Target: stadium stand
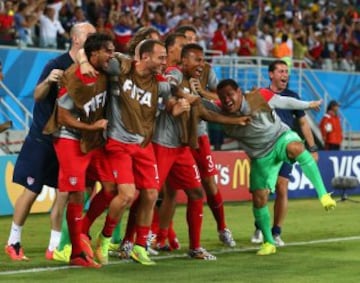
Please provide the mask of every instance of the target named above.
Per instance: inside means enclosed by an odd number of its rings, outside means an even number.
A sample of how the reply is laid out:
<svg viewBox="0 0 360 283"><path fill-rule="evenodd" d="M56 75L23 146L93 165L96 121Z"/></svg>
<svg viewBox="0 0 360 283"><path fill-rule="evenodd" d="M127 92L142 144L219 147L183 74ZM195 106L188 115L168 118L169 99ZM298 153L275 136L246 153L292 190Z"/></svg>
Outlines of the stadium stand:
<svg viewBox="0 0 360 283"><path fill-rule="evenodd" d="M285 34L287 38L286 43L291 51L294 66L290 82L295 85L304 99L324 98L324 105L332 98L311 70L342 71L352 73L360 71L360 28L359 7L356 1L328 0L286 1L285 5L280 5L280 1L215 1L193 0L158 1L154 0L110 1L53 0L43 1L19 1L5 0L0 3L0 48L19 48L25 50L31 47L39 47L40 39L41 19L44 15L44 10L49 7L55 10L54 20L58 20L67 33L74 23L88 20L95 25L99 31L105 31L113 36L119 51L126 52L127 43L135 32L142 26L153 26L158 29L163 37L180 25L193 24L198 32L199 41L204 48L220 79L227 77L236 78L245 91L267 82L266 67L269 61L273 60L273 56ZM15 103L16 113L21 111L17 124L26 131L31 119L31 112L25 112L31 108L31 103L25 103L25 108L15 95L10 103L8 98L0 97L0 109L2 114L11 111ZM360 135L354 129L343 114L343 123L345 139L343 148L350 149L360 148ZM67 49L69 45L67 39L58 34L57 49ZM310 117L313 131L319 136L317 127L318 117ZM221 39L223 43L219 49L213 44ZM5 84L0 87L8 93L12 92ZM25 30L18 28L25 24ZM25 35L25 39L20 37Z"/></svg>

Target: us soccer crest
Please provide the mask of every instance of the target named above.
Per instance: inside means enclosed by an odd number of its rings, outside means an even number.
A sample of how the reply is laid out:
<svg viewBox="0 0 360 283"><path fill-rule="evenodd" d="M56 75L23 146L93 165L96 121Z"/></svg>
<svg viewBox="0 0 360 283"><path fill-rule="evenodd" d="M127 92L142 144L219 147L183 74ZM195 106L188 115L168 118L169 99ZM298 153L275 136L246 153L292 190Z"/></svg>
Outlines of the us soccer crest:
<svg viewBox="0 0 360 283"><path fill-rule="evenodd" d="M70 177L69 180L70 184L73 186L77 184L77 177Z"/></svg>
<svg viewBox="0 0 360 283"><path fill-rule="evenodd" d="M33 177L29 176L27 178L27 184L29 185L33 185L35 180Z"/></svg>

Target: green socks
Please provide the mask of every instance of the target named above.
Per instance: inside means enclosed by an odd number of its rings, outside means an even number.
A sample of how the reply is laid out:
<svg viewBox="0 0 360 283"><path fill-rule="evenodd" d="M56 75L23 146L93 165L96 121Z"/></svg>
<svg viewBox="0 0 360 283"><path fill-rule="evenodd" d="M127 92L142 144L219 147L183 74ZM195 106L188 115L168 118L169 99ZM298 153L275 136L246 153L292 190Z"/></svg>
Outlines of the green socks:
<svg viewBox="0 0 360 283"><path fill-rule="evenodd" d="M271 228L271 220L269 210L267 205L265 205L265 206L261 208L257 208L253 207L253 212L255 219L256 225L259 227L263 234L264 238L264 243L268 242L274 245L275 243L272 235Z"/></svg>
<svg viewBox="0 0 360 283"><path fill-rule="evenodd" d="M312 183L317 193L319 200L323 195L327 194L326 188L325 187L319 170L317 164L310 153L309 152L305 150L304 152L299 155L296 159L299 163L301 168L305 175Z"/></svg>
<svg viewBox="0 0 360 283"><path fill-rule="evenodd" d="M111 243L116 244L120 244L122 240L121 237L121 219L116 226L113 232L112 236Z"/></svg>

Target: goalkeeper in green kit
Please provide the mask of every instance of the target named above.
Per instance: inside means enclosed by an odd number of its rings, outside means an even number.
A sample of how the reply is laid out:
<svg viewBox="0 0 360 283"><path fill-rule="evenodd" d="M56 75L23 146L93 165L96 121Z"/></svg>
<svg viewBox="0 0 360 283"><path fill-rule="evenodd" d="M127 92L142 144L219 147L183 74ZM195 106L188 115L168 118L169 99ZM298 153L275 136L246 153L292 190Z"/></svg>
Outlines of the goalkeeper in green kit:
<svg viewBox="0 0 360 283"><path fill-rule="evenodd" d="M317 165L310 153L306 149L300 137L279 119L273 108L306 110L311 109L318 109L322 101L311 101L307 102L288 97L283 97L274 93L268 89L255 90L245 97L235 81L231 79L225 79L218 84L217 92L222 104L221 109L216 110L228 115L241 116L250 115L251 121L246 126L230 125L224 125L225 134L237 140L240 144L241 149L245 150L251 159L250 182L250 190L252 194L253 206L253 212L255 219L264 236L264 242L257 253L259 255L269 255L277 252L271 230L271 222L269 210L267 205L269 193L274 191L279 169L284 161L291 163L298 162L302 170L314 186L319 199L326 211L335 208L336 203L327 192Z"/></svg>

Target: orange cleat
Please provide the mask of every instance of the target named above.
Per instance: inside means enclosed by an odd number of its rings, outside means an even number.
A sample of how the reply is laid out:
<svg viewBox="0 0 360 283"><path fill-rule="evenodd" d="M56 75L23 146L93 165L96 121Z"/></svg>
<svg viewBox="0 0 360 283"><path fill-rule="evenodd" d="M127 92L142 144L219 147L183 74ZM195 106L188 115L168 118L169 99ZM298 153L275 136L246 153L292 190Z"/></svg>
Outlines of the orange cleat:
<svg viewBox="0 0 360 283"><path fill-rule="evenodd" d="M25 256L22 248L19 242L17 242L17 243L5 246L5 251L12 260L21 261L28 261L29 259L29 258Z"/></svg>
<svg viewBox="0 0 360 283"><path fill-rule="evenodd" d="M47 249L45 254L45 258L48 260L53 260L53 257L54 251L49 251L51 250Z"/></svg>
<svg viewBox="0 0 360 283"><path fill-rule="evenodd" d="M169 244L171 249L174 250L179 250L181 248L180 243L177 237L176 237L173 239L169 240Z"/></svg>
<svg viewBox="0 0 360 283"><path fill-rule="evenodd" d="M102 266L91 258L83 252L78 256L70 259L70 265L77 266L79 266L91 268L99 268Z"/></svg>
<svg viewBox="0 0 360 283"><path fill-rule="evenodd" d="M80 234L81 244L82 242L82 248L85 253L91 258L94 258L94 254L91 246L91 242L89 236L85 234Z"/></svg>

